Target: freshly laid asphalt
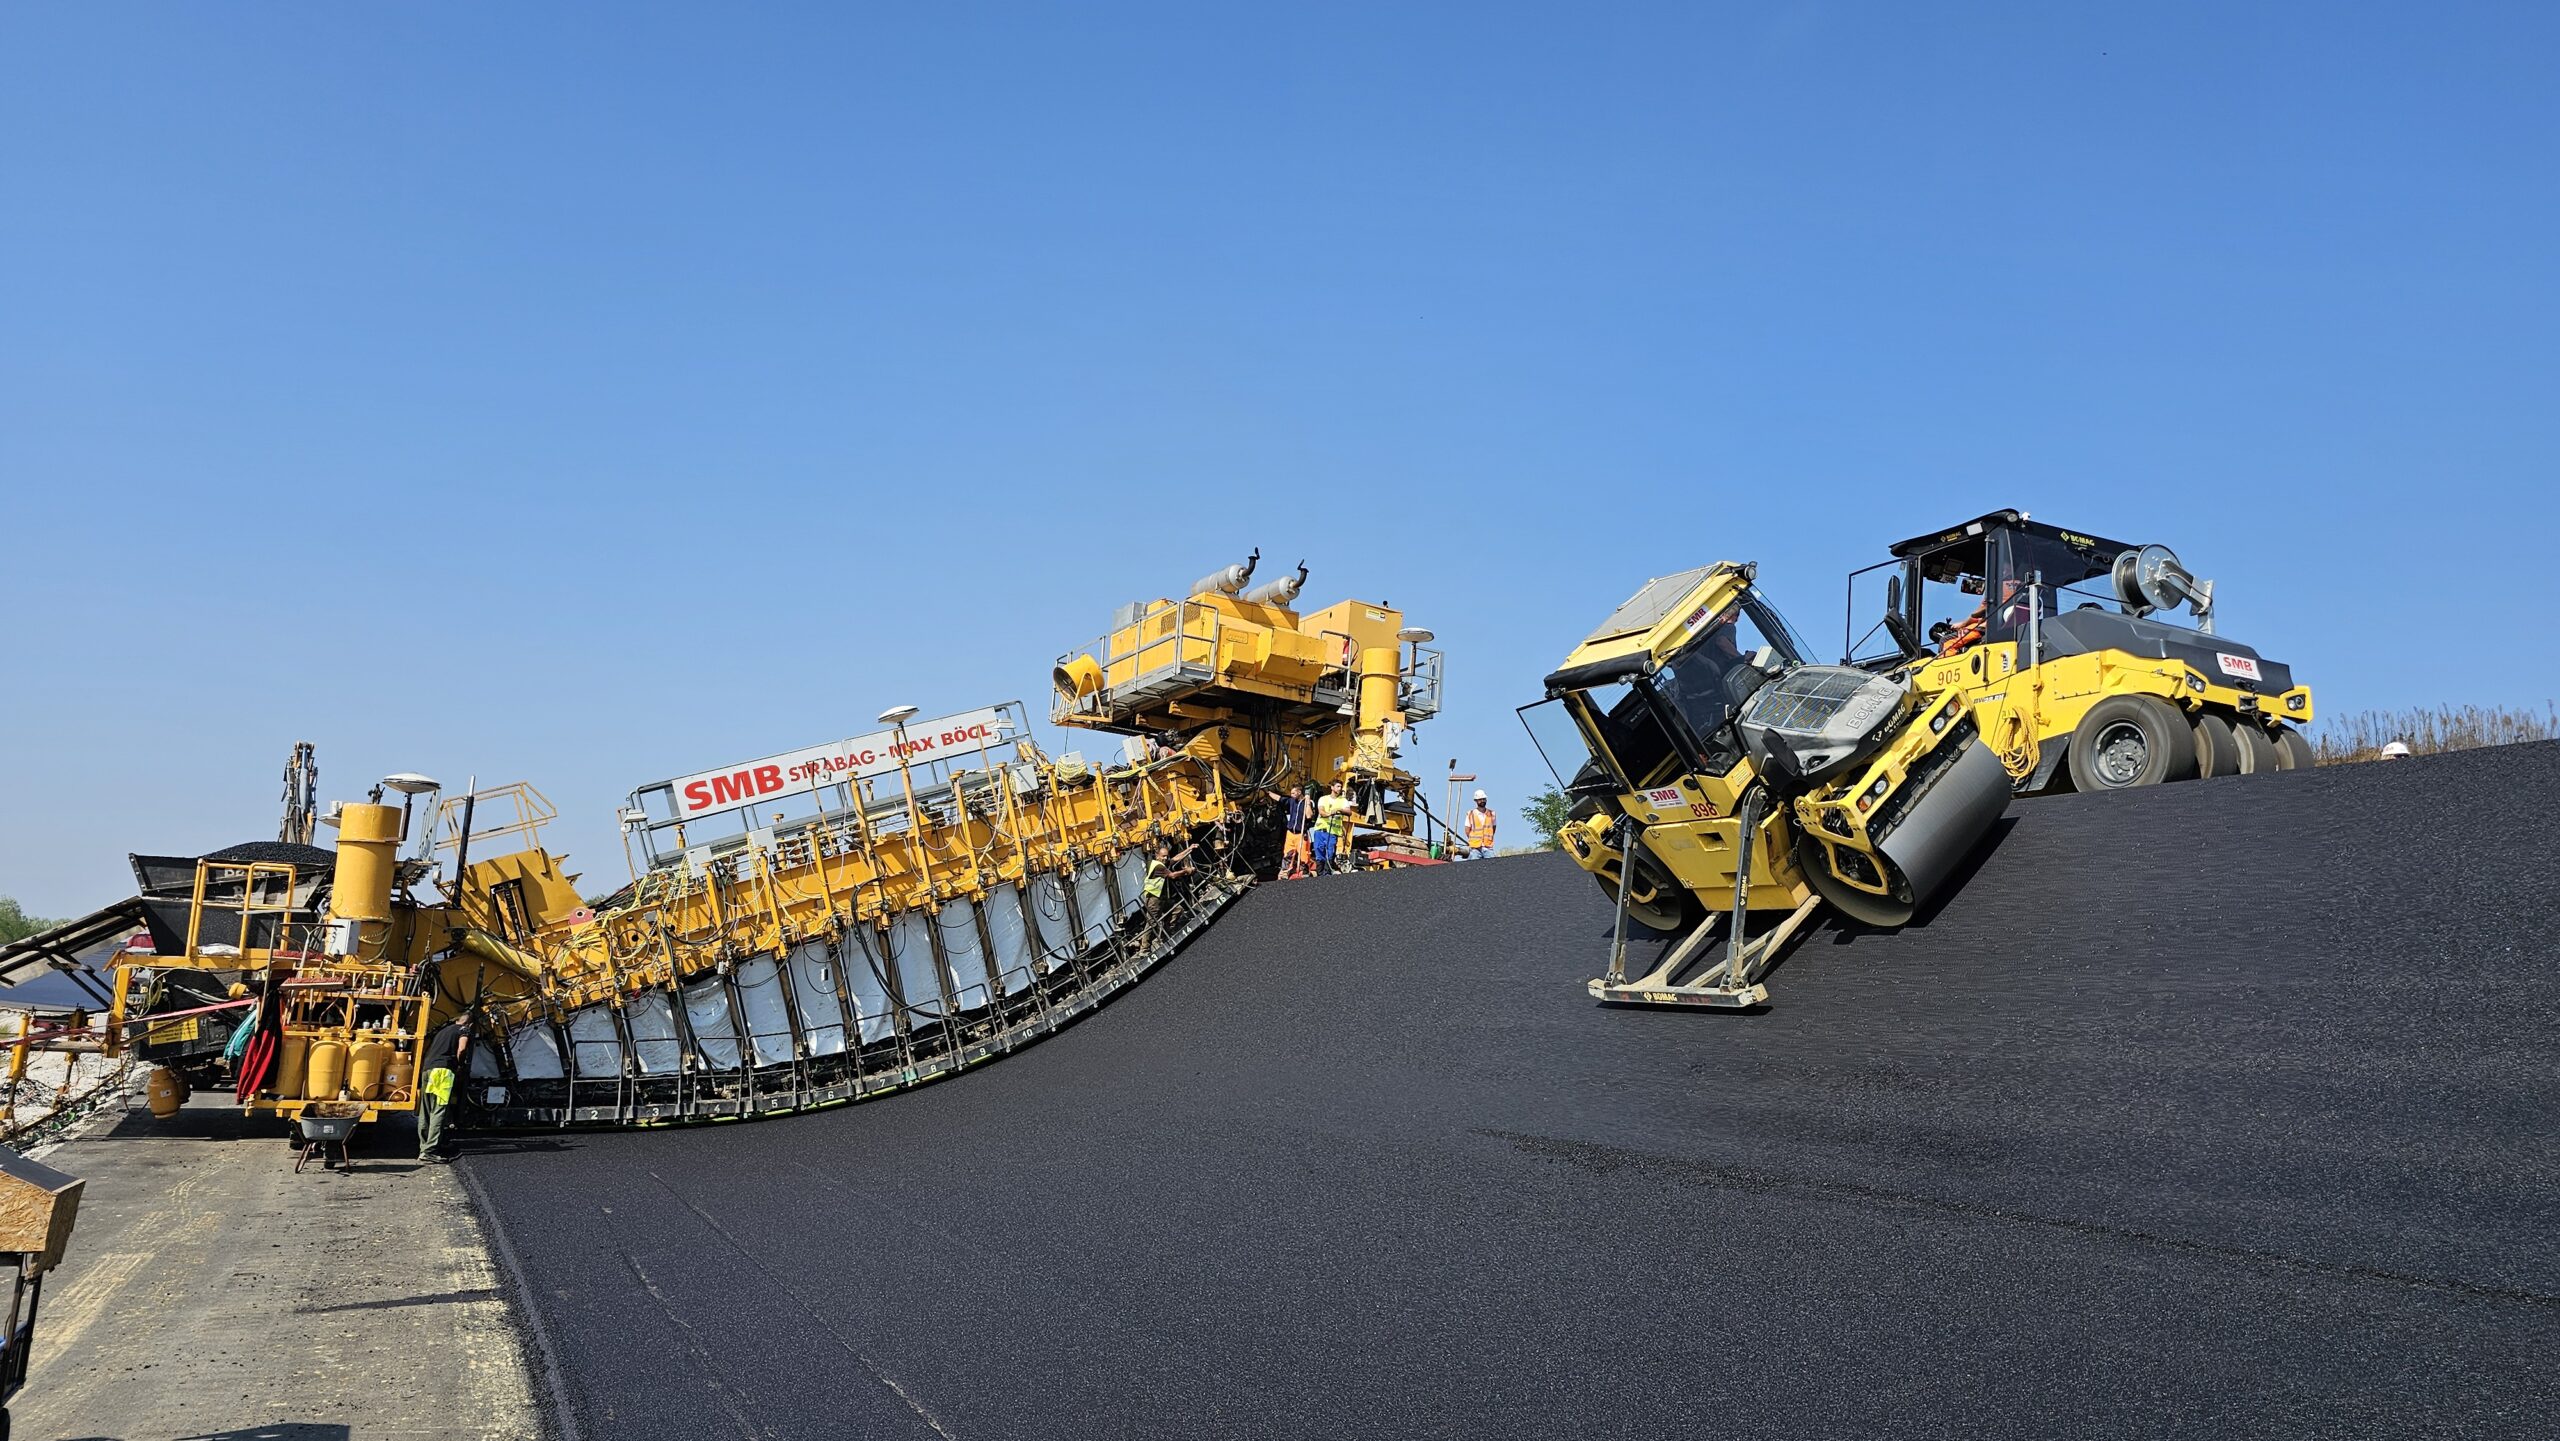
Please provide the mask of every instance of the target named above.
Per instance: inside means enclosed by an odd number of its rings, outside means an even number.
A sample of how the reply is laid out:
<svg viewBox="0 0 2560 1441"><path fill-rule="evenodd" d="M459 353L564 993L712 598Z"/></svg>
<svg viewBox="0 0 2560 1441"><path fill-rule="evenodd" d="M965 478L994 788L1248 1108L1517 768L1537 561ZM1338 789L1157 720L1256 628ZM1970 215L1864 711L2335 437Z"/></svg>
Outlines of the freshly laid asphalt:
<svg viewBox="0 0 2560 1441"><path fill-rule="evenodd" d="M1819 931L1772 975L1773 1008L1755 1015L1601 1009L1581 992L1603 957L1609 907L1585 875L1552 855L1260 888L1150 981L1062 1035L982 1071L884 1102L777 1121L664 1132L492 1138L463 1167L498 1224L562 1401L586 1437L777 1437L2553 1435L2560 1393L2560 745L2020 803L1976 874L1934 914L1896 934Z"/></svg>

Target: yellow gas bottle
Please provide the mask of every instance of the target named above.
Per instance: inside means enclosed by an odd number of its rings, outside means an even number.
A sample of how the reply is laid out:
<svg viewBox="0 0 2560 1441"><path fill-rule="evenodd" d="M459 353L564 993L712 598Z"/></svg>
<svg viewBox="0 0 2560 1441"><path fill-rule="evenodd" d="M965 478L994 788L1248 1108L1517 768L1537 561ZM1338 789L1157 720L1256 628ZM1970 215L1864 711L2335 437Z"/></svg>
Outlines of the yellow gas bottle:
<svg viewBox="0 0 2560 1441"><path fill-rule="evenodd" d="M415 1079L415 1056L405 1049L395 1052L388 1065L385 1080L386 1093L390 1099L406 1099L410 1093Z"/></svg>
<svg viewBox="0 0 2560 1441"><path fill-rule="evenodd" d="M347 1084L357 1099L371 1101L381 1099L386 1068L392 1053L391 1048L375 1036L367 1035L353 1047L350 1055Z"/></svg>
<svg viewBox="0 0 2560 1441"><path fill-rule="evenodd" d="M310 1044L309 1036L287 1033L278 1048L274 1074L269 1087L278 1098L290 1100L303 1098Z"/></svg>
<svg viewBox="0 0 2560 1441"><path fill-rule="evenodd" d="M310 1047L305 1094L307 1098L324 1100L336 1098L346 1080L349 1049L345 1042L332 1038L316 1040Z"/></svg>
<svg viewBox="0 0 2560 1441"><path fill-rule="evenodd" d="M164 1067L154 1069L149 1076L147 1086L147 1100L151 1114L156 1118L166 1119L177 1113L187 1096L186 1083L173 1071Z"/></svg>

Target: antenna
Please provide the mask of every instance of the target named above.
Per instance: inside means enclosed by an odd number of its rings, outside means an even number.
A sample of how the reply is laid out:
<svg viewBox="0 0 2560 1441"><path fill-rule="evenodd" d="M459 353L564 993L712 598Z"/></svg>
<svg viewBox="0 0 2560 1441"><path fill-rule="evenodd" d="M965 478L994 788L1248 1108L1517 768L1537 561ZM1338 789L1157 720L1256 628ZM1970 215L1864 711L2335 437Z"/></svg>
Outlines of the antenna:
<svg viewBox="0 0 2560 1441"><path fill-rule="evenodd" d="M313 742L301 741L295 743L284 772L283 812L278 839L284 843L308 846L312 843L316 820L316 754Z"/></svg>

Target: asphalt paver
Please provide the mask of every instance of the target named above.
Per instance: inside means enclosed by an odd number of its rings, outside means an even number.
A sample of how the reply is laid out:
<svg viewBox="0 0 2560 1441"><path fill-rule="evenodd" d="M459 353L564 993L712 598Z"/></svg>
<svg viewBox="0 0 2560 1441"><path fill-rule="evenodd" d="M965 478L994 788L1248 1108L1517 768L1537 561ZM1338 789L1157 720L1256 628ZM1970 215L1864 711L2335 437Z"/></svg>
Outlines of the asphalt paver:
<svg viewBox="0 0 2560 1441"><path fill-rule="evenodd" d="M490 1138L462 1163L501 1232L559 1393L588 1437L2551 1435L2560 1403L2560 836L2560 745L2533 745L2398 763L2019 802L1964 886L1900 932L1818 929L1771 976L1774 1005L1754 1015L1600 1008L1581 991L1604 957L1610 907L1590 879L1557 855L1264 886L1138 990L1056 1038L978 1073L879 1103L747 1126Z"/></svg>

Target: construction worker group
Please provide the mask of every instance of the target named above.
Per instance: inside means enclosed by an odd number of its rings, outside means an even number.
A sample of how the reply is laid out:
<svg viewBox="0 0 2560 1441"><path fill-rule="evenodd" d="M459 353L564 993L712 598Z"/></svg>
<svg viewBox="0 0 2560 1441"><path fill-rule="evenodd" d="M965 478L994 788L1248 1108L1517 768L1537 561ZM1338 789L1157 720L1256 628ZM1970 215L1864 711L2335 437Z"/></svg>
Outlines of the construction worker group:
<svg viewBox="0 0 2560 1441"><path fill-rule="evenodd" d="M1358 864L1350 836L1357 806L1349 799L1346 786L1292 786L1285 799L1281 879L1295 879L1351 870ZM1492 855L1499 821L1485 791L1478 789L1453 838L1451 859L1479 858Z"/></svg>

